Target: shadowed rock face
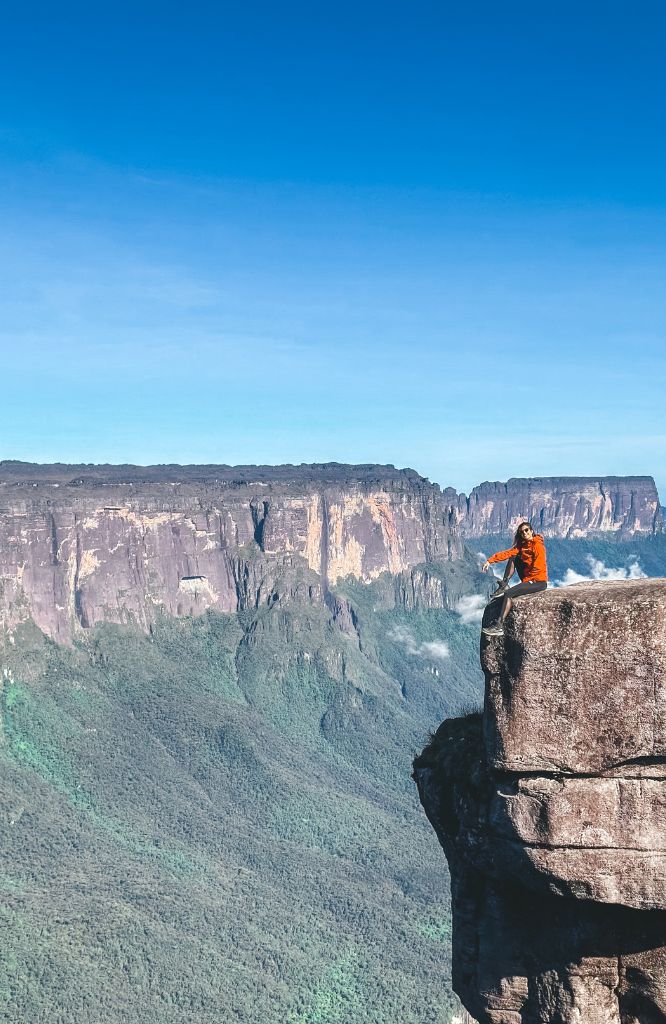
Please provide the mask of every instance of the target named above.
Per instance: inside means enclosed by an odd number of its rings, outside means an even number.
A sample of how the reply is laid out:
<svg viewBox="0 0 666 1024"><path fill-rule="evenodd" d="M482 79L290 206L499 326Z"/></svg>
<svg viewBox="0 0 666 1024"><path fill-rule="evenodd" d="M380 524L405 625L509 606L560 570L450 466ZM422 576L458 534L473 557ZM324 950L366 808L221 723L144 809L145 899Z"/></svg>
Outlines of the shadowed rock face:
<svg viewBox="0 0 666 1024"><path fill-rule="evenodd" d="M368 582L386 572L405 577L405 587L426 585L411 575L415 565L461 558L464 552L451 506L437 487L415 473L378 466L275 467L272 478L267 467L159 467L31 466L0 463L0 615L9 628L30 616L51 638L67 642L76 630L101 621L136 622L146 629L160 612L175 615L197 614L211 607L227 612L260 605L279 599L323 600L327 585L349 576Z"/></svg>
<svg viewBox="0 0 666 1024"><path fill-rule="evenodd" d="M469 496L457 496L461 531L468 538L492 534L512 534L521 519L529 519L544 536L571 538L613 534L626 540L637 534L651 534L663 531L664 521L654 480L650 477L612 477L604 478L555 477L551 478L510 479L506 483L486 482L473 489Z"/></svg>
<svg viewBox="0 0 666 1024"><path fill-rule="evenodd" d="M484 715L445 722L414 766L422 803L445 850L451 868L454 922L454 987L471 1013L485 1024L649 1024L666 1021L666 762L662 691L666 678L666 580L584 584L516 602L505 637L482 641L482 659L487 685Z"/></svg>

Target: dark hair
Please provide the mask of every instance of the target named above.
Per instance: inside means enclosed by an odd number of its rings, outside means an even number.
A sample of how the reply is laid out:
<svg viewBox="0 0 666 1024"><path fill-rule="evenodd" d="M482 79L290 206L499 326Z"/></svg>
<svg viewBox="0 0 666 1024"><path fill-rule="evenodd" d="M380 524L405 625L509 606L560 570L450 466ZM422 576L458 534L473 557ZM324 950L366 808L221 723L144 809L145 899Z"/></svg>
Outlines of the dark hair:
<svg viewBox="0 0 666 1024"><path fill-rule="evenodd" d="M518 526L515 533L514 538L514 547L521 547L523 542L523 538L521 534L522 529L526 526L530 528L534 534L535 532L532 525L529 521L522 521Z"/></svg>

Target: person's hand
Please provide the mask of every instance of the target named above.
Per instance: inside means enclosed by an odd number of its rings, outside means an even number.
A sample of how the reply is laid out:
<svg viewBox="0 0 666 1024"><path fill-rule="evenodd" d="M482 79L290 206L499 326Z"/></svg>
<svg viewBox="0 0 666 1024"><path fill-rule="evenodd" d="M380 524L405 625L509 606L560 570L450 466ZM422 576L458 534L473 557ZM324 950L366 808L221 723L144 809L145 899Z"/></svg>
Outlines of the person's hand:
<svg viewBox="0 0 666 1024"><path fill-rule="evenodd" d="M480 571L486 572L490 569L490 563L487 559L482 566Z"/></svg>

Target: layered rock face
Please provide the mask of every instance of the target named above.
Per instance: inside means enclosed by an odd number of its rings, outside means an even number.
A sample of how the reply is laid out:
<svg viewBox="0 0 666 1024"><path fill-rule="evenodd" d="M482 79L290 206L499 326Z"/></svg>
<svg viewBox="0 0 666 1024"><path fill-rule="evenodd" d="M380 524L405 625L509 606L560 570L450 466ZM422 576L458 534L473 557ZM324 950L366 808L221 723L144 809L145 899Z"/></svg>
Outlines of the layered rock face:
<svg viewBox="0 0 666 1024"><path fill-rule="evenodd" d="M457 597L425 566L464 558L463 535L510 530L510 524L529 513L546 533L569 535L611 529L621 534L661 524L660 511L652 510L654 484L646 478L605 481L511 481L505 485L482 485L467 499L451 489L442 490L411 470L396 470L391 466L347 466L335 464L292 467L36 465L3 461L0 465L0 618L7 628L31 616L51 638L68 642L77 630L101 621L134 622L147 629L158 614L189 615L211 608L229 612L282 600L328 600L327 588L348 576L368 583L387 573L395 578L395 600L408 606L445 607Z"/></svg>
<svg viewBox="0 0 666 1024"><path fill-rule="evenodd" d="M666 580L643 580L612 583L587 583L517 601L505 637L482 641L482 661L487 683L484 715L444 723L414 766L422 802L446 852L451 869L454 923L454 986L472 1015L484 1024L653 1024L666 1020Z"/></svg>
<svg viewBox="0 0 666 1024"><path fill-rule="evenodd" d="M146 628L161 611L173 615L197 614L211 607L227 612L276 600L276 579L281 579L281 599L303 595L310 600L323 600L328 585L349 576L368 582L387 572L403 577L406 591L429 586L412 568L425 563L461 558L464 552L452 508L437 487L415 473L382 466L225 467L37 466L5 462L0 465L0 616L8 628L30 616L51 638L68 641L76 630L99 621L134 622Z"/></svg>
<svg viewBox="0 0 666 1024"><path fill-rule="evenodd" d="M539 479L510 479L506 483L486 482L473 489L469 496L459 495L457 500L461 531L466 538L478 537L490 534L512 534L520 520L528 519L546 536L570 538L612 534L626 540L637 534L652 534L663 531L664 521L654 480L650 477L614 477L600 478L554 477Z"/></svg>

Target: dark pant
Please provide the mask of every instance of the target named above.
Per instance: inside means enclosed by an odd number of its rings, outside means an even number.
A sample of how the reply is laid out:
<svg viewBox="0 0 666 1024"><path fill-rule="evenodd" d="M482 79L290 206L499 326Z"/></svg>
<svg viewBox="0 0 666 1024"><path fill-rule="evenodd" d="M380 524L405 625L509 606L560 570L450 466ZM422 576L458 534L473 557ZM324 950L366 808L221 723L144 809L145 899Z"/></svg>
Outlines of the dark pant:
<svg viewBox="0 0 666 1024"><path fill-rule="evenodd" d="M503 595L505 599L519 597L537 593L547 589L547 581L529 581L527 582L522 582L506 590Z"/></svg>
<svg viewBox="0 0 666 1024"><path fill-rule="evenodd" d="M498 622L502 623L508 611L508 604L511 599L538 593L547 589L547 581L529 581L527 582L522 582L504 591Z"/></svg>

